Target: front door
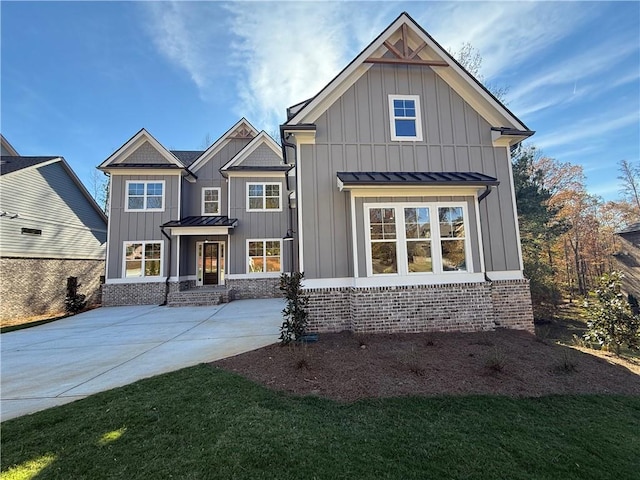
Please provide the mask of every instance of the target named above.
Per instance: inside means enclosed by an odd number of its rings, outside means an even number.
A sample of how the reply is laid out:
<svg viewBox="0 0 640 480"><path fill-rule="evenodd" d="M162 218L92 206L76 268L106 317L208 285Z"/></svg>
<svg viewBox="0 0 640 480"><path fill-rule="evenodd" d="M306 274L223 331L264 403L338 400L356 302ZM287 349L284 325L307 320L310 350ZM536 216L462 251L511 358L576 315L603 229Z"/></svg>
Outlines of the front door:
<svg viewBox="0 0 640 480"><path fill-rule="evenodd" d="M196 263L197 267L196 286L211 285L224 285L225 281L225 242L208 242L200 241L196 243Z"/></svg>
<svg viewBox="0 0 640 480"><path fill-rule="evenodd" d="M203 260L203 285L217 285L219 282L219 271L218 267L219 261L219 243L204 243Z"/></svg>

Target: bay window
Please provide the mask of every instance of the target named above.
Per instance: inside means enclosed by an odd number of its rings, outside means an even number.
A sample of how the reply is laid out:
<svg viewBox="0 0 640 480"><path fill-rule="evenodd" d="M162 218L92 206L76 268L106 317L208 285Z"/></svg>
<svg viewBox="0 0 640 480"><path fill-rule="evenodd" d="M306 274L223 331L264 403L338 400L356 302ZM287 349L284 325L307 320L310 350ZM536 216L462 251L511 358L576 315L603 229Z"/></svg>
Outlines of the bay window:
<svg viewBox="0 0 640 480"><path fill-rule="evenodd" d="M469 257L469 240L467 234L467 218L466 205L423 204L408 204L370 205L365 204L365 216L367 232L367 275L382 275L386 274L405 275L458 272L468 272Z"/></svg>

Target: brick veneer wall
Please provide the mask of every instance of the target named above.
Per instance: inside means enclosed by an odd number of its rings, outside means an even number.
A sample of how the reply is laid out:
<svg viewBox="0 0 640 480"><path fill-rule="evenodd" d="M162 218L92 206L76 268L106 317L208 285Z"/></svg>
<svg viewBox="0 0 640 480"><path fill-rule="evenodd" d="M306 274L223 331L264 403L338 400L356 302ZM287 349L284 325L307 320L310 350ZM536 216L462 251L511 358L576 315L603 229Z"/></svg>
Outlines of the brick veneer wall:
<svg viewBox="0 0 640 480"><path fill-rule="evenodd" d="M226 278L225 283L230 290L230 300L257 298L281 298L283 295L279 289L280 277L274 278L237 279Z"/></svg>
<svg viewBox="0 0 640 480"><path fill-rule="evenodd" d="M459 284L356 288L352 287L337 288L309 289L309 332L334 332L344 330L359 332L390 333L395 332L470 331L492 330L498 327L521 329L533 332L533 319L529 289L527 280L517 280Z"/></svg>
<svg viewBox="0 0 640 480"><path fill-rule="evenodd" d="M0 261L0 320L10 320L48 314L57 314L65 311L66 283L68 276L76 276L80 285L79 292L87 296L87 300L90 305L100 304L100 277L104 274L105 260L38 259L32 258L18 258L2 257Z"/></svg>
<svg viewBox="0 0 640 480"><path fill-rule="evenodd" d="M165 301L165 282L146 282L144 283L106 284L103 287L102 305L107 306L136 305L159 305ZM170 291L178 290L178 282L170 282Z"/></svg>
<svg viewBox="0 0 640 480"><path fill-rule="evenodd" d="M496 326L530 331L534 332L532 304L528 280L509 280L505 281L492 281L491 295L494 313L494 319Z"/></svg>

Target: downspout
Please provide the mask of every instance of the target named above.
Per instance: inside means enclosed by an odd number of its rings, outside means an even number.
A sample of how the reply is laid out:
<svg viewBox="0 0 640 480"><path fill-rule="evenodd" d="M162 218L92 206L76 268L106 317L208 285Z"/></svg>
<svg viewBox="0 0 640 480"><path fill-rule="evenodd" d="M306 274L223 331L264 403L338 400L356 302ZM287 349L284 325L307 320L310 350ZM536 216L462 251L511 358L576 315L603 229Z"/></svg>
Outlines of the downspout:
<svg viewBox="0 0 640 480"><path fill-rule="evenodd" d="M485 190L478 198L478 205L479 205L481 201L485 199L491 192L492 190L491 186L487 185L485 186ZM485 270L484 275L484 277L486 282L492 282L491 278L490 280Z"/></svg>
<svg viewBox="0 0 640 480"><path fill-rule="evenodd" d="M280 125L280 130L282 146L283 161L285 165L288 165L286 147L293 149L294 160L293 165L295 169L297 162L297 145L287 141L284 132L284 125ZM291 207L291 197L288 195L289 211L288 221L289 225L288 231L293 231L293 211ZM298 237L296 237L294 243L293 241L291 247L292 251L291 254L292 260L291 271L298 271L294 266L294 257L293 244L298 242ZM298 194L298 187L299 179L296 174L295 193L297 203L299 199ZM288 170L285 174L287 190L290 190ZM296 210L298 207L296 204Z"/></svg>
<svg viewBox="0 0 640 480"><path fill-rule="evenodd" d="M169 289L169 283L171 272L171 239L169 235L168 236L164 229L164 226L160 226L161 233L167 238L168 242L168 260L167 275L165 283L165 287L164 300L160 306L166 306L167 304Z"/></svg>

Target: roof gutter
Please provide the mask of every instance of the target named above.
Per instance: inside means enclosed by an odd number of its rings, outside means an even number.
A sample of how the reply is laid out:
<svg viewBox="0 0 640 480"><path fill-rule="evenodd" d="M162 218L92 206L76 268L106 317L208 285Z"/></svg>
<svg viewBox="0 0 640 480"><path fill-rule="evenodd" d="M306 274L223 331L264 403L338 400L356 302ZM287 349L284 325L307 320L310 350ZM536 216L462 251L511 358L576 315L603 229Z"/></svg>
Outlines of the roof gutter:
<svg viewBox="0 0 640 480"><path fill-rule="evenodd" d="M491 193L492 189L493 188L489 185L486 185L485 190L478 198L478 203L479 203Z"/></svg>

